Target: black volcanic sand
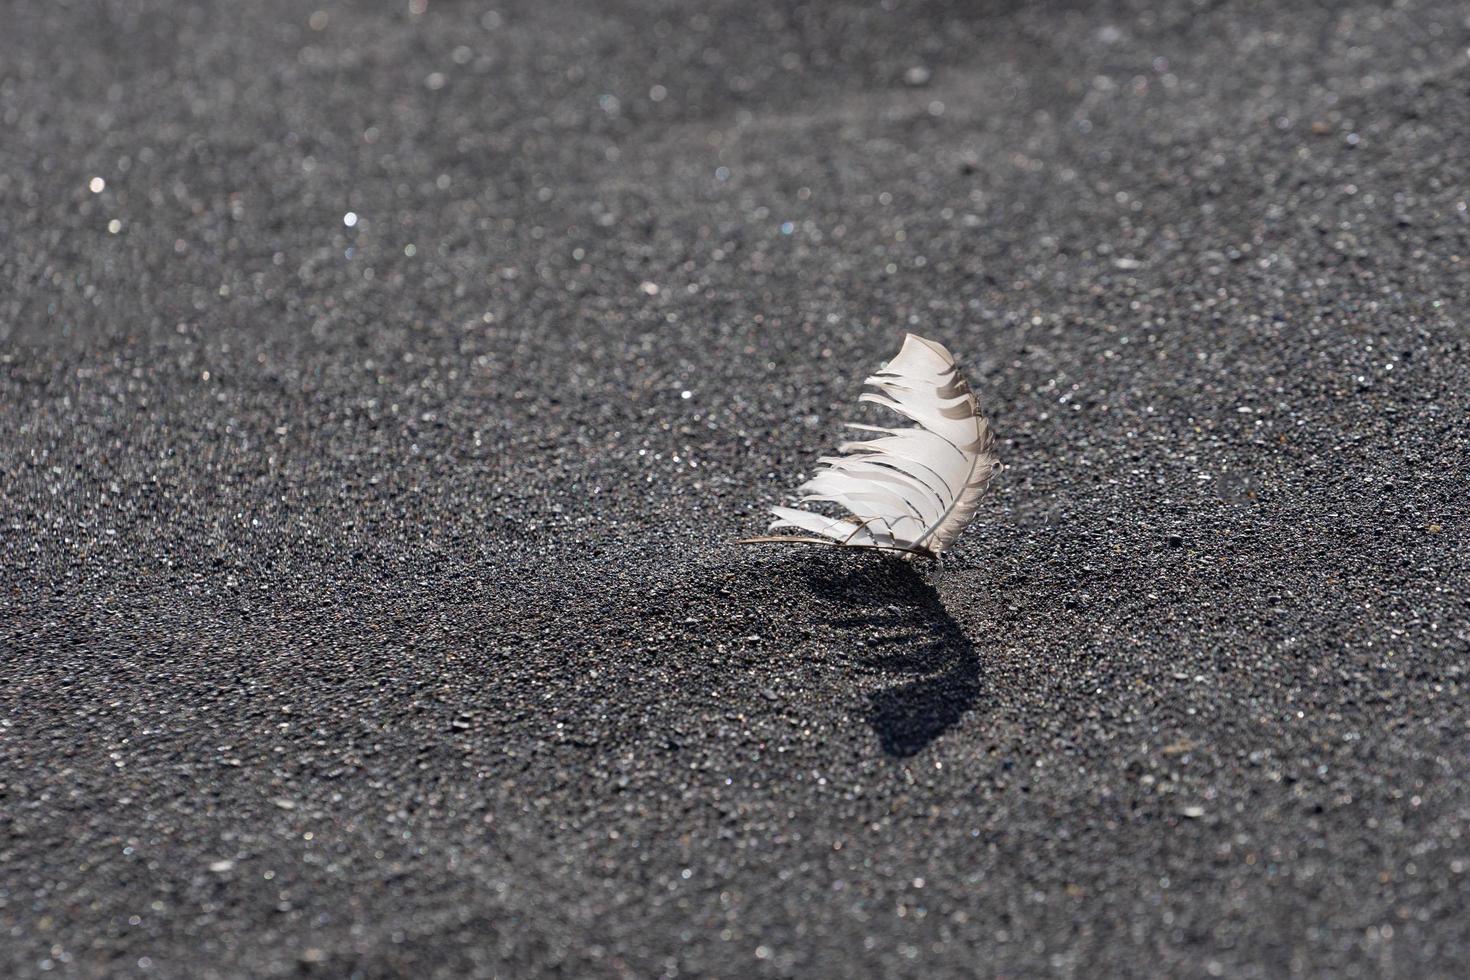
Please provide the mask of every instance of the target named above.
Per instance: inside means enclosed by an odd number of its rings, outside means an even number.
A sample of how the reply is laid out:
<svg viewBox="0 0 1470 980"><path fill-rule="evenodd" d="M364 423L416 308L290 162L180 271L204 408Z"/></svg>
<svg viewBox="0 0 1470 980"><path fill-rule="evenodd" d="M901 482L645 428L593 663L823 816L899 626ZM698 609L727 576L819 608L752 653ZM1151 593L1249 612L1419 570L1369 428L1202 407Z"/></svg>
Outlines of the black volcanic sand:
<svg viewBox="0 0 1470 980"><path fill-rule="evenodd" d="M1470 960L1470 461L1470 23L1462 2L1089 4L508 2L194 3L10 3L0 42L0 967L6 976L1033 976L1453 976ZM973 529L939 568L860 553L735 547L840 438L864 376L912 329L953 347L994 416L1007 469Z"/></svg>

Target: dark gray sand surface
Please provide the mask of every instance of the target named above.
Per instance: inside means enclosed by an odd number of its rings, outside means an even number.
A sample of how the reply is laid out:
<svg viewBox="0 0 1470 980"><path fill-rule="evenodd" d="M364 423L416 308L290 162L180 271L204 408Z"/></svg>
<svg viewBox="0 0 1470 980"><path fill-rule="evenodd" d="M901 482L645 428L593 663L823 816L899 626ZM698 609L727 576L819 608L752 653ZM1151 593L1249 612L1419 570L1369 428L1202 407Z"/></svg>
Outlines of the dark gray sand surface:
<svg viewBox="0 0 1470 980"><path fill-rule="evenodd" d="M1467 520L1470 437L1470 12L1462 2L1088 4L634 2L201 3L9 1L0 34L0 966L4 976L537 976L1455 976L1470 959L1470 566ZM913 568L875 555L734 547L838 440L865 373L894 352L906 328L949 344L993 413L1007 472L945 565Z"/></svg>

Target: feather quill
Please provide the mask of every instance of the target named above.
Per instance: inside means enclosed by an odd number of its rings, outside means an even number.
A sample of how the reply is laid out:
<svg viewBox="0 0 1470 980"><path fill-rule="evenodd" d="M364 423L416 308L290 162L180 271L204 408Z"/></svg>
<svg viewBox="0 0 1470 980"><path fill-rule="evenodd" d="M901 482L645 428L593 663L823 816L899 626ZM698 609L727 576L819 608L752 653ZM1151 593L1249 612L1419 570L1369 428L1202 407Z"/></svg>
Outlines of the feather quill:
<svg viewBox="0 0 1470 980"><path fill-rule="evenodd" d="M875 390L864 392L859 401L879 404L916 424L897 428L850 423L848 427L867 434L866 438L842 443L838 455L821 457L817 473L799 488L802 503L826 502L848 512L840 519L793 507L774 507L770 530L794 529L806 535L772 534L746 539L740 543L797 543L866 548L897 552L906 558L935 557L945 552L973 519L991 478L999 468L991 427L949 351L940 344L908 333L899 354L864 382Z"/></svg>

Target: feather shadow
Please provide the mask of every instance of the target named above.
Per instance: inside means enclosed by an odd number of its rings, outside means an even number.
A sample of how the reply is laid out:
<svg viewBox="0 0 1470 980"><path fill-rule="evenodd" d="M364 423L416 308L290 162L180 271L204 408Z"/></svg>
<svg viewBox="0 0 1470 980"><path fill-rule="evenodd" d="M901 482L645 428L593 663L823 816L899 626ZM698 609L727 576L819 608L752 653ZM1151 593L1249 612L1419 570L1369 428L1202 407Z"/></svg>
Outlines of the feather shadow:
<svg viewBox="0 0 1470 980"><path fill-rule="evenodd" d="M979 659L972 642L945 608L935 588L908 563L886 560L838 571L815 565L807 570L808 585L817 596L850 609L852 613L834 621L834 625L865 632L865 652L858 656L858 666L896 680L870 695L864 715L885 753L902 758L916 755L961 721L977 702L983 688Z"/></svg>

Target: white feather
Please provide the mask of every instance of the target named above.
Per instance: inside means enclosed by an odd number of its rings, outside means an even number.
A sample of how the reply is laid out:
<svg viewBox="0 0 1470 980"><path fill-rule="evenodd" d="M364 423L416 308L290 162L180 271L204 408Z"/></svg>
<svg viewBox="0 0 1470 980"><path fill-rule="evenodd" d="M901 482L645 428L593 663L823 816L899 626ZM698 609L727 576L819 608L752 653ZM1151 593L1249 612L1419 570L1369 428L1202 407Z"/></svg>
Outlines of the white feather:
<svg viewBox="0 0 1470 980"><path fill-rule="evenodd" d="M821 457L818 472L799 488L802 502L832 503L848 511L845 517L835 518L807 510L776 506L771 530L793 528L816 537L773 535L748 540L755 542L817 543L901 551L905 557L936 556L947 550L973 518L989 481L999 468L990 426L949 351L942 345L908 333L898 356L864 382L877 390L863 393L859 400L881 405L916 423L909 427L895 428L850 424L873 437L841 444L839 456Z"/></svg>

